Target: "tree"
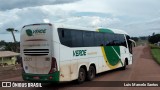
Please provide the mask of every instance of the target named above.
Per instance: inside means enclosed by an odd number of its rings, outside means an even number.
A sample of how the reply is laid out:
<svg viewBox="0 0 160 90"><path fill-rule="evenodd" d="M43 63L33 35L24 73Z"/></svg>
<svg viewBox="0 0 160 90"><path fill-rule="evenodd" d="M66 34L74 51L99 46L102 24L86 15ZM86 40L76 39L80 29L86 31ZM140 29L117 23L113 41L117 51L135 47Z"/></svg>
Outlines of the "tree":
<svg viewBox="0 0 160 90"><path fill-rule="evenodd" d="M16 39L14 33L14 32L18 32L18 30L16 30L13 28L10 28L6 29L9 33L10 31L12 35L15 43L16 43Z"/></svg>
<svg viewBox="0 0 160 90"><path fill-rule="evenodd" d="M140 39L143 40L148 40L148 36L141 36Z"/></svg>
<svg viewBox="0 0 160 90"><path fill-rule="evenodd" d="M20 47L19 49L20 45L20 42L16 42L16 47L18 48L15 48L15 43L13 42L6 42L3 40L1 40L0 43L0 47L3 52L3 50L8 51L13 51L17 50L18 54L20 51Z"/></svg>
<svg viewBox="0 0 160 90"><path fill-rule="evenodd" d="M137 37L132 37L130 38L136 42L140 39Z"/></svg>
<svg viewBox="0 0 160 90"><path fill-rule="evenodd" d="M6 42L3 40L0 41L0 46L4 46Z"/></svg>
<svg viewBox="0 0 160 90"><path fill-rule="evenodd" d="M15 51L17 51L17 48L16 45L17 47L16 43L16 39L14 33L14 32L18 32L18 30L16 30L13 28L7 28L6 31L11 32L12 35L14 40L15 46Z"/></svg>
<svg viewBox="0 0 160 90"><path fill-rule="evenodd" d="M149 42L153 44L159 42L160 40L160 34L155 34L154 36L150 36L148 40Z"/></svg>
<svg viewBox="0 0 160 90"><path fill-rule="evenodd" d="M155 34L155 33L156 32L152 33L152 36L156 35Z"/></svg>

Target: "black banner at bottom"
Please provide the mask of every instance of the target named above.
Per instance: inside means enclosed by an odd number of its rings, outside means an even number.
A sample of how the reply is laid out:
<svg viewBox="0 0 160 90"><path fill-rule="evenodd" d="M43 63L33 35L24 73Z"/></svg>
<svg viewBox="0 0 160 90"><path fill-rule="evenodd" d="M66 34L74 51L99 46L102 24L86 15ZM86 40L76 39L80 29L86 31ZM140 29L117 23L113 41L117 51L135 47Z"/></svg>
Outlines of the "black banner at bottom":
<svg viewBox="0 0 160 90"><path fill-rule="evenodd" d="M10 87L8 88L13 87L13 88L16 87L29 87L27 88L33 87L31 88L36 87L34 88L39 87L160 87L160 81L88 81L81 84L78 84L74 82L76 81L67 82L57 83L53 82L45 83L33 82L17 81L0 81L0 87Z"/></svg>

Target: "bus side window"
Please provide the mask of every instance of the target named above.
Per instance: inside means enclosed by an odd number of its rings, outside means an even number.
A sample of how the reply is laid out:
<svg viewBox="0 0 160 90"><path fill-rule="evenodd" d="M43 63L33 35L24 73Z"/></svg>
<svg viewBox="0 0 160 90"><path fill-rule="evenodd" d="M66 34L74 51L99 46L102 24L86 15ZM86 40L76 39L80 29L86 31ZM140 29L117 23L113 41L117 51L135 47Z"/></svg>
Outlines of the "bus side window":
<svg viewBox="0 0 160 90"><path fill-rule="evenodd" d="M95 40L94 36L94 32L88 31L83 31L83 41L84 47L96 46L95 45L95 43L94 38Z"/></svg>
<svg viewBox="0 0 160 90"><path fill-rule="evenodd" d="M115 39L114 34L106 33L104 35L104 41L106 46L115 46Z"/></svg>
<svg viewBox="0 0 160 90"><path fill-rule="evenodd" d="M105 46L108 46L111 40L110 34L106 33L104 35L104 42Z"/></svg>
<svg viewBox="0 0 160 90"><path fill-rule="evenodd" d="M65 45L66 46L71 46L72 42L71 44L71 35L70 30L65 29L65 30L62 28L58 28L58 32L60 39L61 44Z"/></svg>
<svg viewBox="0 0 160 90"><path fill-rule="evenodd" d="M95 42L94 40L95 43L95 46L104 46L104 33L102 33L98 32L100 33L95 33L94 36L95 40L94 38Z"/></svg>
<svg viewBox="0 0 160 90"><path fill-rule="evenodd" d="M82 31L78 30L71 30L71 38L72 46L70 47L83 47L83 35Z"/></svg>
<svg viewBox="0 0 160 90"><path fill-rule="evenodd" d="M125 36L122 34L120 34L119 37L119 45L121 46L123 46L127 47L125 40Z"/></svg>
<svg viewBox="0 0 160 90"><path fill-rule="evenodd" d="M62 30L61 32L62 34L63 39L64 37L64 30Z"/></svg>

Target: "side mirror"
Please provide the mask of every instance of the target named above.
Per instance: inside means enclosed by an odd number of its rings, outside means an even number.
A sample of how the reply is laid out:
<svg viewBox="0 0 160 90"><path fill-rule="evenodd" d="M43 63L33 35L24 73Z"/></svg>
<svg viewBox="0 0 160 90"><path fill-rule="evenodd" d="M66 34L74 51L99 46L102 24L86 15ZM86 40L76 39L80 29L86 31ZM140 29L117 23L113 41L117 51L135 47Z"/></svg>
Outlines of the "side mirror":
<svg viewBox="0 0 160 90"><path fill-rule="evenodd" d="M136 48L136 42L134 40L130 39L128 40L131 41L134 48L135 46Z"/></svg>

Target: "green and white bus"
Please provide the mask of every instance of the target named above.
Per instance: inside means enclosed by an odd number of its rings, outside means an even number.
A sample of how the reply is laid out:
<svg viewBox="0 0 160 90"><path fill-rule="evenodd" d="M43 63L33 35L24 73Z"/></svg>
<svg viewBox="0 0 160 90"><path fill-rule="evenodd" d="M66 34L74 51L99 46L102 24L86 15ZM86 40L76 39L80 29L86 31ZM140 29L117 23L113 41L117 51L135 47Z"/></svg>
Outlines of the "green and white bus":
<svg viewBox="0 0 160 90"><path fill-rule="evenodd" d="M20 41L23 71L22 75L23 79L29 81L54 81L58 82L67 81L77 80L79 82L83 82L86 80L92 80L96 74L110 70L114 69L119 68L125 69L127 64L128 65L132 64L132 42L129 35L125 32L121 30L104 28L88 28L58 24L42 23L38 24L25 25L21 31Z"/></svg>

